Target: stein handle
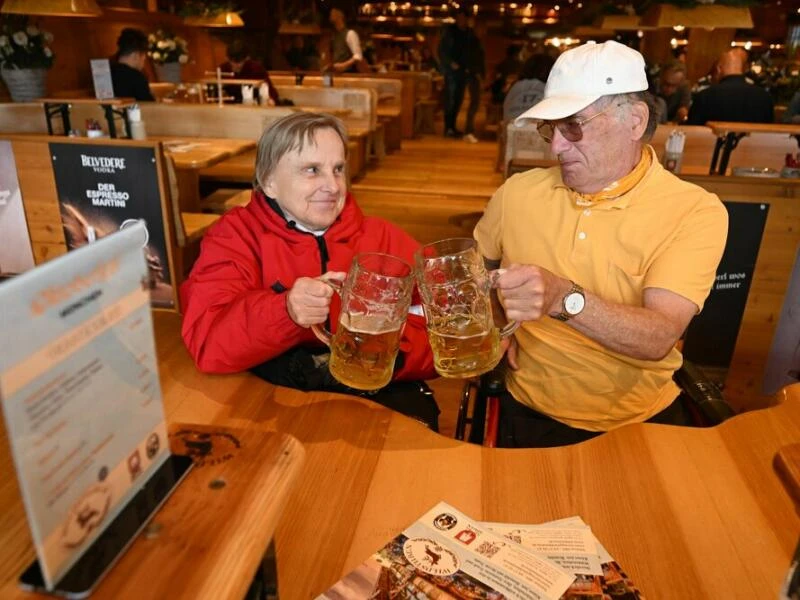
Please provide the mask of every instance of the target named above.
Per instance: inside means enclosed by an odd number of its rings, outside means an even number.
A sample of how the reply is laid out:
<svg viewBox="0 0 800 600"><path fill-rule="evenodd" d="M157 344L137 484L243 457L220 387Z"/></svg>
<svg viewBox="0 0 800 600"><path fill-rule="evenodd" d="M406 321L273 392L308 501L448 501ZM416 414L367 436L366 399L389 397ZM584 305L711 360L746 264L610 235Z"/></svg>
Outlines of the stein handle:
<svg viewBox="0 0 800 600"><path fill-rule="evenodd" d="M505 272L505 269L497 269L490 271L491 288L490 293L493 295L492 300L493 310L496 306L498 310L502 310L502 306L499 301L495 286L497 278ZM520 325L519 321L508 321L505 326L498 331L501 339L509 337L517 330Z"/></svg>
<svg viewBox="0 0 800 600"><path fill-rule="evenodd" d="M333 335L324 325L316 324L311 326L312 331L318 339L328 346L330 346ZM331 287L334 291L336 293L340 294L343 286L342 282L335 280L327 279L321 276L319 280Z"/></svg>

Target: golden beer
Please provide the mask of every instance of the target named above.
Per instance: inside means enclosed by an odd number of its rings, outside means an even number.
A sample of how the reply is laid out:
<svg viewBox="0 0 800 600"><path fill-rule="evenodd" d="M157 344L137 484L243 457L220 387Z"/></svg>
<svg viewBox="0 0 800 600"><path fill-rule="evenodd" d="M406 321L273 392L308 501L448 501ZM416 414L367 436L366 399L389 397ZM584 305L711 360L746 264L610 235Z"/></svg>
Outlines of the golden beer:
<svg viewBox="0 0 800 600"><path fill-rule="evenodd" d="M380 323L374 323L372 328L369 322L354 323L349 318L341 320L330 344L331 352L329 366L331 374L340 382L352 388L362 390L377 390L388 384L391 380L395 361L399 348L401 328L380 332ZM350 322L345 326L345 320Z"/></svg>
<svg viewBox="0 0 800 600"><path fill-rule="evenodd" d="M428 336L433 352L436 371L441 376L447 378L467 378L480 375L489 371L497 365L502 357L499 330L494 327L487 328L483 323L473 321L460 328L432 326L428 326Z"/></svg>

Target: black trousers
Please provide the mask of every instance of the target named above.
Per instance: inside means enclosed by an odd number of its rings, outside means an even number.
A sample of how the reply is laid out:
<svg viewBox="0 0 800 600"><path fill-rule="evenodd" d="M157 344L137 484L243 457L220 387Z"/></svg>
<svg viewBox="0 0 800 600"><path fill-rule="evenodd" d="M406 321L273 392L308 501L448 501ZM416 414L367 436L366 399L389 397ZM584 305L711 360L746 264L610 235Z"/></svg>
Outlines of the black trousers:
<svg viewBox="0 0 800 600"><path fill-rule="evenodd" d="M444 94L444 118L445 132L456 130L456 121L463 102L467 82L465 74L461 71L453 71L447 70L444 74L445 83Z"/></svg>
<svg viewBox="0 0 800 600"><path fill-rule="evenodd" d="M598 436L605 432L595 432L571 427L534 410L516 401L508 391L500 397L500 413L497 446L508 448L556 447L578 443ZM654 423L690 426L692 422L681 395L675 401L663 410L646 421Z"/></svg>

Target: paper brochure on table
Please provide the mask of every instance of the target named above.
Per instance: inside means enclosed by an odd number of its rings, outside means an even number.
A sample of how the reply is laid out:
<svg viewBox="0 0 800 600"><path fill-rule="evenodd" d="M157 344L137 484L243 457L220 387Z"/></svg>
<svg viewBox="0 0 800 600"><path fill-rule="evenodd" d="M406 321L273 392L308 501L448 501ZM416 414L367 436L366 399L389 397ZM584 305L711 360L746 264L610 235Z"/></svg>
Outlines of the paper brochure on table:
<svg viewBox="0 0 800 600"><path fill-rule="evenodd" d="M51 261L0 285L0 338L8 341L0 355L0 395L9 441L32 537L46 585L51 589L151 476L170 457L156 361L143 245L146 238L144 224L138 224Z"/></svg>
<svg viewBox="0 0 800 600"><path fill-rule="evenodd" d="M485 598L489 600L515 599L526 600L559 600L576 577L552 562L527 550L520 545L491 532L484 526L445 503L439 503L360 566L317 598L323 600L340 600L406 598L420 600L428 598L437 600Z"/></svg>
<svg viewBox="0 0 800 600"><path fill-rule="evenodd" d="M580 600L612 598L622 600L645 600L644 596L633 583L619 565L591 532L591 528L578 516L567 518L535 525L483 522L479 525L516 542L528 549L551 560L563 568L575 574L575 580L562 597L563 600Z"/></svg>

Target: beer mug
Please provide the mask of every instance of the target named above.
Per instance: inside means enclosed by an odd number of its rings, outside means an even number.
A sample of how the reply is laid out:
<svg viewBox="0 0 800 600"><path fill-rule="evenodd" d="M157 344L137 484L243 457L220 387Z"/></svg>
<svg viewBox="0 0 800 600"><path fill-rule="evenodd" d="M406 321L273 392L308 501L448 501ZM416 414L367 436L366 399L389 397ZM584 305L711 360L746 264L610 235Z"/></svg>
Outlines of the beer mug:
<svg viewBox="0 0 800 600"><path fill-rule="evenodd" d="M491 303L493 273L487 272L474 240L466 238L452 238L425 245L415 255L417 281L427 322L427 330L434 357L435 370L444 378L466 378L480 375L493 369L502 358L501 339L512 334L519 324L510 321L502 330L495 327Z"/></svg>
<svg viewBox="0 0 800 600"><path fill-rule="evenodd" d="M388 384L391 380L402 331L411 301L414 282L412 267L404 261L391 255L376 253L364 253L355 256L350 270L342 284L325 280L341 295L341 308L336 333L332 334L317 324L311 328L318 338L330 347L329 371L338 381L349 387L361 390L376 390Z"/></svg>

